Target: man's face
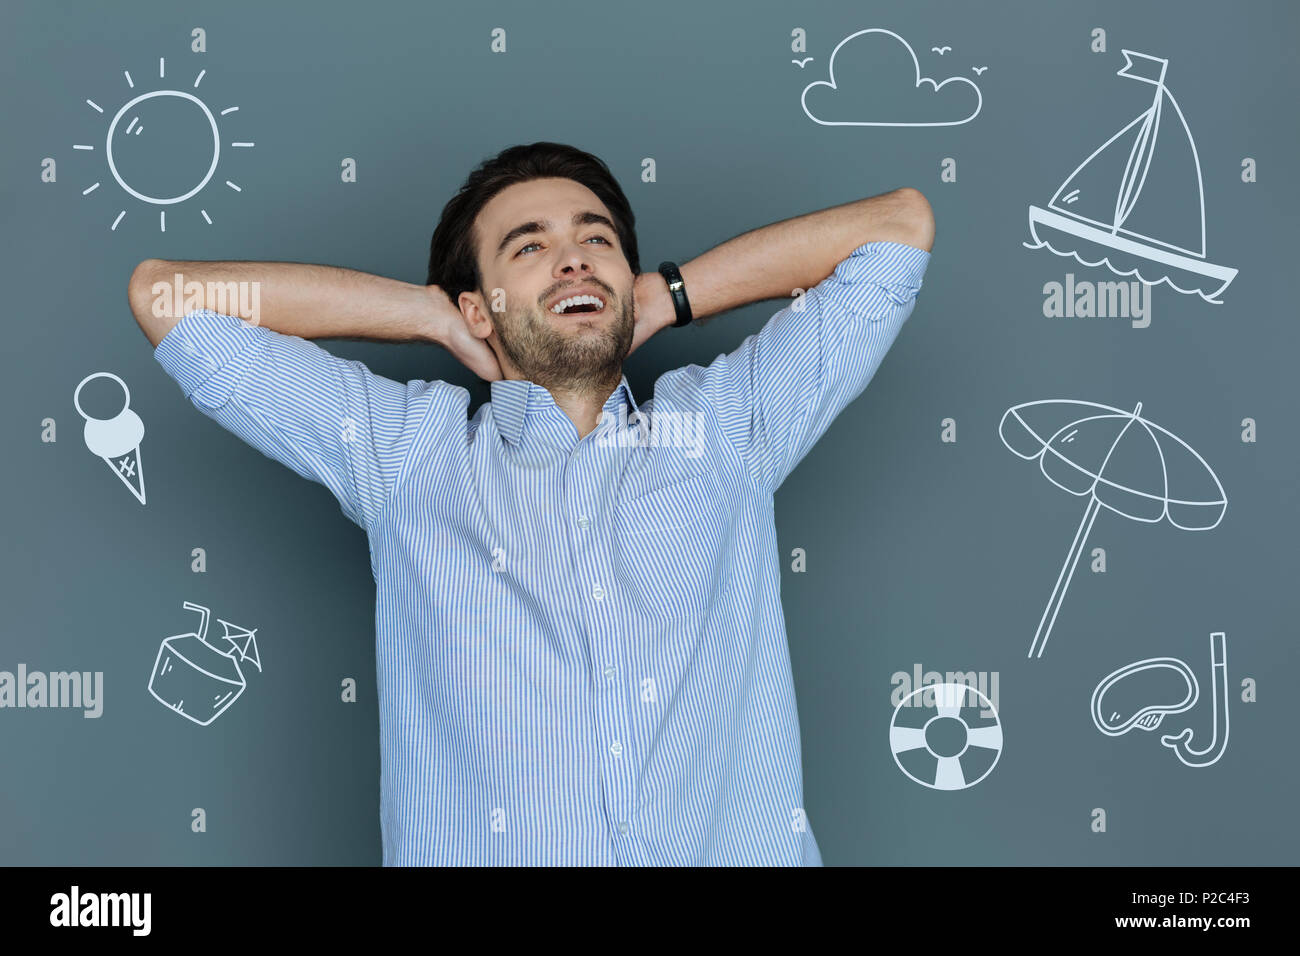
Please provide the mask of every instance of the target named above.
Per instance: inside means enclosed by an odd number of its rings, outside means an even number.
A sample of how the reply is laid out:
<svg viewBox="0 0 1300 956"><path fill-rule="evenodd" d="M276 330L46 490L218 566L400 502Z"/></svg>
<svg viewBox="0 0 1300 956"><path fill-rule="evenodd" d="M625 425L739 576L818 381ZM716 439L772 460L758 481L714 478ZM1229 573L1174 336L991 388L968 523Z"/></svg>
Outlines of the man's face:
<svg viewBox="0 0 1300 956"><path fill-rule="evenodd" d="M635 317L632 272L620 245L608 208L586 187L570 179L546 178L513 185L499 192L480 212L475 224L483 292L462 294L462 309L472 329L494 347L507 378L524 378L547 387L580 391L605 387L611 378L617 380L632 342ZM564 302L582 292L596 296L603 304ZM552 307L564 303L566 314L557 314Z"/></svg>

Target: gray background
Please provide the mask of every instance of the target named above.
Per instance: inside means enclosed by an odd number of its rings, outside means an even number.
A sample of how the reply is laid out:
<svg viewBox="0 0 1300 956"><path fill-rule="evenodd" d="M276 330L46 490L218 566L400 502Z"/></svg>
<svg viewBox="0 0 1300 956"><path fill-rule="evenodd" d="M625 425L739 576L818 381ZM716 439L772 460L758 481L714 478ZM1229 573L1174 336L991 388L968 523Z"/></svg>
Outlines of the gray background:
<svg viewBox="0 0 1300 956"><path fill-rule="evenodd" d="M1295 733L1297 476L1294 188L1297 8L1284 3L665 3L657 4L223 4L3 5L3 163L5 535L0 669L104 671L104 716L88 721L76 710L0 710L0 864L379 864L380 857L373 605L366 541L327 492L250 449L192 408L154 360L126 305L126 279L142 257L326 262L422 282L436 216L474 163L512 143L553 139L591 150L610 163L637 211L643 266L689 258L752 227L909 184L923 189L936 211L939 235L916 309L868 390L839 419L776 496L786 616L804 740L806 807L827 864L1283 864L1297 861ZM1201 151L1210 259L1241 270L1219 306L1157 287L1149 329L1121 320L1043 318L1043 282L1115 277L1023 246L1028 203L1044 205L1072 167L1142 108L1149 88L1115 77L1123 47L1170 58L1168 79ZM1077 573L1043 659L1024 656L1084 507L1001 446L996 426L1009 405L1059 396L1133 407L1186 439L1215 468L1230 501L1221 526L1201 535L1100 513L1088 545L1107 549L1108 574ZM201 91L212 106L239 105L222 137L256 141L220 167L244 192L215 185L168 216L168 229L104 175L102 153L73 153L72 143L101 142L108 121L84 105L125 103L124 68L147 90L162 56L177 87L207 68ZM926 75L948 76L984 64L982 114L966 126L920 129L816 126L803 115L798 97L845 35L884 26L910 41ZM1005 751L989 778L962 792L929 791L902 776L888 753L891 673L924 669L998 671ZM1100 677L1140 657L1181 656L1200 678L1203 702L1190 716L1201 746L1209 733L1209 631L1226 630L1233 703L1228 751L1212 768L1184 768L1151 734L1106 738L1091 725L1088 697ZM166 711L145 690L160 639L194 628L185 599L257 631L264 667L230 711L205 729ZM123 376L144 424L145 508L84 447L71 393L85 375L101 369ZM783 305L773 300L650 341L627 364L639 397L662 371L729 351ZM395 380L444 378L486 397L486 387L437 347L324 342ZM194 145L180 140L141 175L174 176ZM791 65L790 30L808 30L807 70ZM343 156L358 158L359 182L338 181ZM1258 703L1238 702L1242 677L1259 681ZM509 52L490 54L489 32L505 26ZM359 703L339 702L342 678L357 679ZM1258 160L1259 183L1240 182L1243 156ZM1108 53L1088 51L1093 27L1108 30ZM1091 808L1107 809L1108 833L1090 833ZM190 53L192 27L207 29L208 53ZM45 156L59 161L57 184L38 180ZM191 548L207 549L207 574L190 572ZM1258 420L1259 442L1240 442L1242 418ZM939 182L942 158L957 159L957 183ZM940 443L939 422L956 418L958 442ZM189 831L192 807L206 808L208 832ZM44 417L58 420L58 443L39 441ZM657 159L657 183L639 182L644 156ZM792 548L807 549L807 573L789 571Z"/></svg>

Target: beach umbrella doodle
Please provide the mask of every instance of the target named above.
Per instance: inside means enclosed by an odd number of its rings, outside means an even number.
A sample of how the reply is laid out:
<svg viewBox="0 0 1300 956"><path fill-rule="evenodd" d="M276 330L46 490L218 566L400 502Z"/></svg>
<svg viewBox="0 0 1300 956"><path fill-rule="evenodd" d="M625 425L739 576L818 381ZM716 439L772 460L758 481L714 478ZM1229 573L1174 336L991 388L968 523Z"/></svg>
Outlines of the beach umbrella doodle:
<svg viewBox="0 0 1300 956"><path fill-rule="evenodd" d="M1176 435L1140 416L1142 402L1131 411L1091 402L1064 399L1030 402L1008 408L999 424L999 434L1006 448L1025 460L1037 460L1043 475L1059 488L1089 501L1027 655L1041 657L1095 518L1102 507L1130 519L1150 523L1167 521L1178 529L1193 531L1211 530L1221 522L1228 502L1217 476L1200 455Z"/></svg>

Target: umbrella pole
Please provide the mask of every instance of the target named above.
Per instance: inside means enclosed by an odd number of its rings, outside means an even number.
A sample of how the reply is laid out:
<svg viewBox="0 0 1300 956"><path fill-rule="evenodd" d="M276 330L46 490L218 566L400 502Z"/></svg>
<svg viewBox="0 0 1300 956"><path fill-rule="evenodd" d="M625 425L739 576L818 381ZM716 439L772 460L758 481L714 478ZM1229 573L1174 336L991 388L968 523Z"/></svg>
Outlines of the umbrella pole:
<svg viewBox="0 0 1300 956"><path fill-rule="evenodd" d="M1098 498L1093 494L1078 529L1047 606L1039 623L1028 657L1041 656L1076 566L1084 548L1093 522L1098 512L1100 504Z"/></svg>

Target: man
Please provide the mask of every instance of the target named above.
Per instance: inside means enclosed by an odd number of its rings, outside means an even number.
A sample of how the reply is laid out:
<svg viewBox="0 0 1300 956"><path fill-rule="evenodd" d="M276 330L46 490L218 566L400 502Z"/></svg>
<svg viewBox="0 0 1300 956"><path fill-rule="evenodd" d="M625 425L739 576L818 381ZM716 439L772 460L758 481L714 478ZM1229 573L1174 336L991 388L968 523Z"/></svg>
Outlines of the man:
<svg viewBox="0 0 1300 956"><path fill-rule="evenodd" d="M432 240L428 285L420 286L332 267L277 263L142 262L129 284L132 308L160 363L201 411L260 451L331 490L345 514L367 532L377 590L376 639L381 739L383 864L820 865L821 857L803 802L799 729L781 604L772 494L844 407L863 391L914 305L935 232L930 207L919 191L903 189L752 230L673 270L640 273L632 209L604 162L570 146L536 143L506 150L478 167L446 208ZM796 297L732 353L660 375L648 400L635 399L621 370L629 352L666 327L763 299ZM468 418L469 391L441 381L392 382L304 340L318 336L438 341L491 386L491 400ZM151 289L178 273L188 282L259 282L261 316L256 324L206 308L156 307Z"/></svg>

